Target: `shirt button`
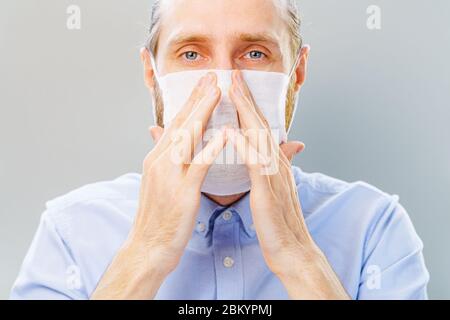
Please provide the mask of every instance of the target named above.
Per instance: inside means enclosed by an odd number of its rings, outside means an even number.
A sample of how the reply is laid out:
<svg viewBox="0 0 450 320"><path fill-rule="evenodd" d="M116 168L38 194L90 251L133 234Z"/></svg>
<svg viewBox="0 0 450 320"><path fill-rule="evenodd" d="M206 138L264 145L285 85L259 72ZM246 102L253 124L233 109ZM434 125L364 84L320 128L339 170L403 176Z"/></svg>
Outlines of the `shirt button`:
<svg viewBox="0 0 450 320"><path fill-rule="evenodd" d="M205 224L200 222L200 223L197 224L197 230L200 232L204 232L206 230L206 226Z"/></svg>
<svg viewBox="0 0 450 320"><path fill-rule="evenodd" d="M229 220L231 219L232 215L233 214L229 211L225 211L222 216L224 220L228 221Z"/></svg>
<svg viewBox="0 0 450 320"><path fill-rule="evenodd" d="M254 224L251 224L250 227L251 230L255 231L255 227Z"/></svg>
<svg viewBox="0 0 450 320"><path fill-rule="evenodd" d="M230 257L226 256L228 257L225 257L223 261L223 265L227 268L231 268L234 264L234 260Z"/></svg>

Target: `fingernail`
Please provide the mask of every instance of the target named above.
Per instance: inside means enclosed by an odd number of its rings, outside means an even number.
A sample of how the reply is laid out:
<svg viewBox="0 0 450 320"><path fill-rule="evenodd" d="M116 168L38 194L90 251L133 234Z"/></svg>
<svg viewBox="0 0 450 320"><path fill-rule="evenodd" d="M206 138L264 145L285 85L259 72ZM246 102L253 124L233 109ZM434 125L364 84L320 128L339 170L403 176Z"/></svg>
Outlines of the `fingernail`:
<svg viewBox="0 0 450 320"><path fill-rule="evenodd" d="M202 87L209 86L213 83L214 75L215 74L209 73L208 73L202 77L199 82L199 87Z"/></svg>
<svg viewBox="0 0 450 320"><path fill-rule="evenodd" d="M239 84L242 84L243 82L243 75L241 71L242 70L237 70L237 78L239 82Z"/></svg>
<svg viewBox="0 0 450 320"><path fill-rule="evenodd" d="M146 49L147 48L143 47L140 49L140 53L142 54Z"/></svg>
<svg viewBox="0 0 450 320"><path fill-rule="evenodd" d="M207 76L205 75L201 77L198 83L198 87L202 87L206 84L207 78Z"/></svg>
<svg viewBox="0 0 450 320"><path fill-rule="evenodd" d="M236 69L234 69L232 73L232 78L234 78L234 80L237 80L237 76L238 70Z"/></svg>
<svg viewBox="0 0 450 320"><path fill-rule="evenodd" d="M214 79L215 76L214 73L209 72L206 76L207 80L208 83L212 83Z"/></svg>

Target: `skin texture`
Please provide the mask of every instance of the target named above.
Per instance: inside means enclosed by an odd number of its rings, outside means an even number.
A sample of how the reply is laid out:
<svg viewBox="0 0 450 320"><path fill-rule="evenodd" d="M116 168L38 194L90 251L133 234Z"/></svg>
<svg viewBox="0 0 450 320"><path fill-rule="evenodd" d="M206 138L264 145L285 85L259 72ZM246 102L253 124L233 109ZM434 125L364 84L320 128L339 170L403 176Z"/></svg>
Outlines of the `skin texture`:
<svg viewBox="0 0 450 320"><path fill-rule="evenodd" d="M247 165L252 183L250 202L256 232L266 262L271 271L281 280L292 299L348 299L348 296L328 262L309 234L303 216L290 166L293 156L304 149L304 143L294 141L279 145L270 142L269 148L261 148L261 140L226 127L217 133L200 155L193 157L191 142L198 143L202 137L202 131L194 130L195 123L201 121L204 130L210 116L220 99L221 94L215 74L209 73L200 81L182 110L168 128L153 127L149 129L156 144L144 160L139 206L135 221L127 240L114 259L92 295L91 299L153 299L167 275L175 269L193 231L200 203L201 187L209 167L226 144L231 142ZM166 0L156 60L159 74L195 69L233 69L232 84L229 94L237 110L242 129L261 129L267 141L272 141L267 124L239 71L241 69L287 72L293 61L289 57L289 35L283 21L272 0ZM309 50L306 46L301 52L301 57L295 69L295 89L299 91L304 81ZM156 92L149 52L143 48L140 55L144 66L144 79L151 93ZM219 204L228 205L240 199L243 193L226 197L207 195ZM177 164L170 160L171 151L181 146L182 156L186 163ZM178 130L189 131L190 141L173 141L172 136ZM264 165L275 165L280 169L273 175L264 174ZM251 155L264 159L264 163L251 163Z"/></svg>

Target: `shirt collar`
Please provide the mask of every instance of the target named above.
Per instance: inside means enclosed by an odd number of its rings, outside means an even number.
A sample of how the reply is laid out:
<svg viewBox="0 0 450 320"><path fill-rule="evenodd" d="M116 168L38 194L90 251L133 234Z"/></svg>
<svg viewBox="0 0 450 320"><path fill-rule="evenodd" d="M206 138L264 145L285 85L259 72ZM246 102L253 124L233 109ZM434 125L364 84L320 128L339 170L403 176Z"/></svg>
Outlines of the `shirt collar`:
<svg viewBox="0 0 450 320"><path fill-rule="evenodd" d="M240 199L238 201L227 207L222 206L216 203L203 194L201 194L200 203L200 208L199 212L197 216L197 232L201 234L205 237L208 235L214 224L214 220L223 212L228 209L239 216L244 228L245 232L251 237L255 237L256 233L253 226L253 221L250 206L249 192Z"/></svg>
<svg viewBox="0 0 450 320"><path fill-rule="evenodd" d="M256 234L253 223L252 214L250 206L250 194L248 191L248 193L241 198L241 199L234 203L230 206L230 209L239 215L241 219L245 231L250 237L254 237Z"/></svg>

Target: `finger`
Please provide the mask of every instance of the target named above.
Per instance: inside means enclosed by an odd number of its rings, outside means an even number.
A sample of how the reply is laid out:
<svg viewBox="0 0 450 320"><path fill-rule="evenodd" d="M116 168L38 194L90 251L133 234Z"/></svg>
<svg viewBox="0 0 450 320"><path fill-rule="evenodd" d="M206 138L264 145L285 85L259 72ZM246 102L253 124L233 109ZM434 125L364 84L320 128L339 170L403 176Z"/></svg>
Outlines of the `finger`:
<svg viewBox="0 0 450 320"><path fill-rule="evenodd" d="M265 168L270 164L270 160L266 157L262 155L248 142L247 138L235 130L231 129L227 129L226 132L228 138L233 144L238 154L247 166L250 177L253 183L266 184L268 183L267 175L265 175Z"/></svg>
<svg viewBox="0 0 450 320"><path fill-rule="evenodd" d="M210 73L210 78L207 79L207 83L204 88L203 95L196 104L180 129L184 133L183 136L188 136L189 148L187 144L185 149L190 151L185 154L185 160L188 164L192 159L196 146L200 143L212 113L220 101L221 93L220 89L217 86L217 78L215 74Z"/></svg>
<svg viewBox="0 0 450 320"><path fill-rule="evenodd" d="M248 87L243 78L240 70L233 70L232 75L232 84L230 88L229 96L236 107L242 127L245 129L253 128L256 129L268 129L268 124L264 117L261 117L256 110L257 108L251 93Z"/></svg>
<svg viewBox="0 0 450 320"><path fill-rule="evenodd" d="M262 123L263 126L270 131L270 125L260 109L256 103L252 94L245 80L241 71L239 71L236 75L236 77L244 95L248 97L248 98L252 103L253 109L256 113L256 117L257 117L259 122Z"/></svg>
<svg viewBox="0 0 450 320"><path fill-rule="evenodd" d="M209 73L201 78L196 85L187 101L171 122L170 127L169 125L169 130L174 129L181 127L192 112L193 109L202 97L204 96L207 84L214 80L212 78L213 76Z"/></svg>
<svg viewBox="0 0 450 320"><path fill-rule="evenodd" d="M230 89L230 97L236 107L241 125L244 135L248 138L250 143L256 148L258 152L267 156L267 157L271 157L277 150L271 133L270 126L261 111L256 104L250 91L242 76L242 73L238 70L234 70L232 76L233 83Z"/></svg>
<svg viewBox="0 0 450 320"><path fill-rule="evenodd" d="M287 142L280 145L280 148L284 155L285 155L289 162L292 162L294 156L300 153L304 150L305 146L305 144L301 142L297 141L289 141L291 142Z"/></svg>
<svg viewBox="0 0 450 320"><path fill-rule="evenodd" d="M210 167L214 162L217 157L224 148L227 142L227 137L225 133L225 129L222 129L214 135L204 148L195 156L188 170L188 179L199 188L201 187L205 178Z"/></svg>
<svg viewBox="0 0 450 320"><path fill-rule="evenodd" d="M161 144L164 145L160 148L166 148L175 141L178 141L178 135L179 135L176 131L183 125L194 107L204 94L205 86L207 82L207 74L200 79L183 107L177 114L168 126L164 132L166 133L160 138L162 139Z"/></svg>
<svg viewBox="0 0 450 320"><path fill-rule="evenodd" d="M220 90L217 86L217 79L216 75L212 73L208 73L204 78L199 90L196 100L190 110L186 109L184 111L189 113L184 120L182 117L177 118L167 131L167 136L165 132L162 138L168 146L165 154L169 156L172 163L178 165L183 165L190 164L195 151L195 147L199 144L213 110L218 104L220 97ZM179 121L183 121L182 125ZM163 137L166 135L168 138Z"/></svg>

